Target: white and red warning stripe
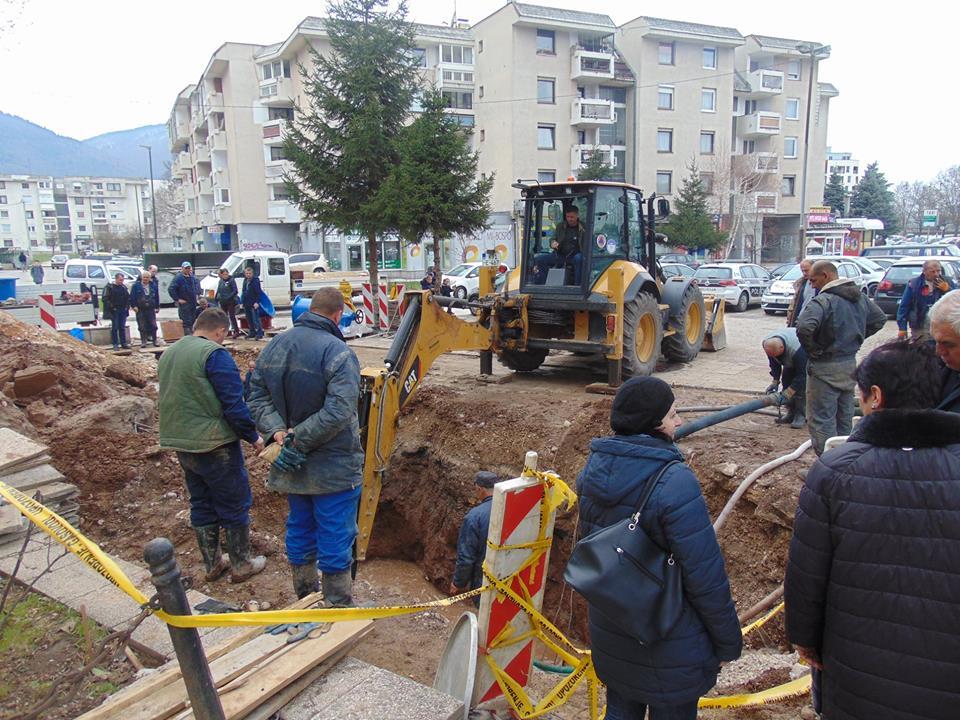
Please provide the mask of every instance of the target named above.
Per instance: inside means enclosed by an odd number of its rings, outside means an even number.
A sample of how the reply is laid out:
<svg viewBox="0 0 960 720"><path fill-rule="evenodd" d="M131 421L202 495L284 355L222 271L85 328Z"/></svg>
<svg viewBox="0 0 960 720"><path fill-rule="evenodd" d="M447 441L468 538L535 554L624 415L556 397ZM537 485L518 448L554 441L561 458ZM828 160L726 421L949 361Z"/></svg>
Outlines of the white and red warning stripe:
<svg viewBox="0 0 960 720"><path fill-rule="evenodd" d="M41 326L56 330L57 326L54 305L54 296L51 294L42 294L38 296L38 305L40 316Z"/></svg>
<svg viewBox="0 0 960 720"><path fill-rule="evenodd" d="M364 324L372 327L373 323L373 302L370 282L362 283L362 291L364 315Z"/></svg>
<svg viewBox="0 0 960 720"><path fill-rule="evenodd" d="M388 289L386 284L380 284L378 289L377 300L379 311L379 330L386 331L390 329L389 305ZM374 307L373 295L370 283L362 283L362 291L364 310L364 323L372 328L373 325L373 313Z"/></svg>

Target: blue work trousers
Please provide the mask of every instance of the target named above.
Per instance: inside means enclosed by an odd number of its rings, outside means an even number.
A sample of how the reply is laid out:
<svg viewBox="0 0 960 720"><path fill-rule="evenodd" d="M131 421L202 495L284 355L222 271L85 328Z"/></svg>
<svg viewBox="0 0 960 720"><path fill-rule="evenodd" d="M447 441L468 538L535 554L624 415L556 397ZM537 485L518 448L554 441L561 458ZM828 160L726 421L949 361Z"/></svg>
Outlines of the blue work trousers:
<svg viewBox="0 0 960 720"><path fill-rule="evenodd" d="M200 527L217 523L224 527L236 527L249 525L249 512L253 499L240 441L234 441L207 453L178 452L177 456L184 471L186 484L190 497L190 519L192 527Z"/></svg>
<svg viewBox="0 0 960 720"><path fill-rule="evenodd" d="M177 305L178 315L182 323L184 336L193 335L193 325L198 314L198 306L187 303Z"/></svg>
<svg viewBox="0 0 960 720"><path fill-rule="evenodd" d="M351 567L353 560L352 548L358 531L357 514L362 487L340 492L320 495L288 494L289 512L286 525L286 550L289 562L294 565L305 565L315 560L321 573L331 574L343 572Z"/></svg>
<svg viewBox="0 0 960 720"><path fill-rule="evenodd" d="M126 324L128 315L126 310L109 310L109 316L111 323L111 339L113 346L124 346L128 345Z"/></svg>
<svg viewBox="0 0 960 720"><path fill-rule="evenodd" d="M259 338L263 337L264 333L260 316L259 309L244 305L244 312L246 316L249 329L249 336Z"/></svg>
<svg viewBox="0 0 960 720"><path fill-rule="evenodd" d="M652 720L696 720L698 700L677 705L665 706L653 706L626 698L620 695L615 691L607 687L607 705L605 720L643 720L645 716Z"/></svg>

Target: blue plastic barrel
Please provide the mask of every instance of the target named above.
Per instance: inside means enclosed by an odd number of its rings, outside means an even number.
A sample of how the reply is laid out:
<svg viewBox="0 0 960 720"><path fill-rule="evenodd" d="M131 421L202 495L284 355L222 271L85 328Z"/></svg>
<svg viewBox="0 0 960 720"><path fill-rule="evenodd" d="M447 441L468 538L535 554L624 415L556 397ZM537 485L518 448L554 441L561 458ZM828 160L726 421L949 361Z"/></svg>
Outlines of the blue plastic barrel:
<svg viewBox="0 0 960 720"><path fill-rule="evenodd" d="M0 301L2 301L16 297L16 277L0 277Z"/></svg>
<svg viewBox="0 0 960 720"><path fill-rule="evenodd" d="M309 310L311 299L303 296L298 296L294 301L292 307L292 321L295 323L300 316Z"/></svg>
<svg viewBox="0 0 960 720"><path fill-rule="evenodd" d="M85 341L84 331L80 328L74 328L69 331L70 335L76 339L81 341Z"/></svg>

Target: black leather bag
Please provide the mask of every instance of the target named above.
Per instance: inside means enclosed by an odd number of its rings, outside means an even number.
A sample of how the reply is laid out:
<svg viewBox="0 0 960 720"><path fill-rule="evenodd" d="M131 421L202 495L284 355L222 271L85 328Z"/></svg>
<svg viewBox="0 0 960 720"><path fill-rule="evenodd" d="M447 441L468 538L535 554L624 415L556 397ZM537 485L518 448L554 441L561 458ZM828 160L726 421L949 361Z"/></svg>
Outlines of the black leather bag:
<svg viewBox="0 0 960 720"><path fill-rule="evenodd" d="M564 580L587 600L590 605L644 645L654 644L668 634L682 615L683 601L681 569L671 554L667 553L649 538L640 525L641 513L653 490L667 469L680 461L670 461L648 480L636 510L629 518L592 533L577 543L564 572Z"/></svg>

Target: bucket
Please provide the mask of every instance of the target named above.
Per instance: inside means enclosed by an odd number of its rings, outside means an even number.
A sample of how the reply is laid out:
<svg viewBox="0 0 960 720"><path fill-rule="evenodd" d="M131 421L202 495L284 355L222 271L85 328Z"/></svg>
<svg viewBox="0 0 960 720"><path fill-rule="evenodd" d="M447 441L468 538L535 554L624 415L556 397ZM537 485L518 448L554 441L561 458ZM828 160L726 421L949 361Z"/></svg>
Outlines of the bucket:
<svg viewBox="0 0 960 720"><path fill-rule="evenodd" d="M292 307L292 322L296 322L299 317L304 313L307 312L311 303L311 298L303 296L298 296L294 301Z"/></svg>
<svg viewBox="0 0 960 720"><path fill-rule="evenodd" d="M0 277L0 302L16 297L16 277Z"/></svg>

